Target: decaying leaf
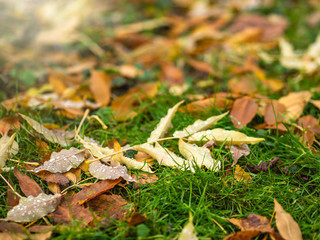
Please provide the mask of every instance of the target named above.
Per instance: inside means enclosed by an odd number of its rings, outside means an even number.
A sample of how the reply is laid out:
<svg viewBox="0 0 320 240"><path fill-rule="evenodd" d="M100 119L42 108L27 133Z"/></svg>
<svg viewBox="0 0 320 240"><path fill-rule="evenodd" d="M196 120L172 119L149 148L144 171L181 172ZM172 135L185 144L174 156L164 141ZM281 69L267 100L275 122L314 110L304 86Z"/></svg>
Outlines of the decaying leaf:
<svg viewBox="0 0 320 240"><path fill-rule="evenodd" d="M237 219L231 218L233 219L226 219L241 229L241 231L256 230L262 233L269 233L273 232L273 228L272 228L271 224L266 217L258 215L253 213L254 214L249 214L246 219Z"/></svg>
<svg viewBox="0 0 320 240"><path fill-rule="evenodd" d="M270 169L274 167L277 163L279 159L279 157L274 157L271 161L265 162L267 161L262 162L257 166L253 166L249 165L247 166L250 171L250 172L255 173L257 173L263 171L268 171L268 169Z"/></svg>
<svg viewBox="0 0 320 240"><path fill-rule="evenodd" d="M18 205L11 209L8 213L6 219L7 221L24 222L28 222L33 221L45 216L50 213L54 211L59 204L61 198L61 194L49 195L47 195L43 193L41 193L36 197L30 196L26 198L21 198Z"/></svg>
<svg viewBox="0 0 320 240"><path fill-rule="evenodd" d="M147 220L147 216L144 214L138 213L140 212L134 212L130 217L126 219L126 223L127 221L130 226L135 226L142 223Z"/></svg>
<svg viewBox="0 0 320 240"><path fill-rule="evenodd" d="M194 232L193 217L191 213L190 212L189 221L183 229L179 236L178 240L196 240L198 239Z"/></svg>
<svg viewBox="0 0 320 240"><path fill-rule="evenodd" d="M0 119L0 135L4 135L7 132L12 129L13 130L19 130L20 128L20 122L18 121L18 117L14 116L15 117L5 117Z"/></svg>
<svg viewBox="0 0 320 240"><path fill-rule="evenodd" d="M185 101L181 101L178 103L173 107L169 109L167 115L161 119L156 128L152 131L150 136L147 141L149 142L154 141L158 139L163 137L164 135L168 130L168 129L172 127L171 121L175 113L178 110L179 106Z"/></svg>
<svg viewBox="0 0 320 240"><path fill-rule="evenodd" d="M180 139L178 143L180 152L189 162L194 163L200 168L203 166L213 171L217 171L220 169L221 165L220 161L214 160L211 156L210 150L207 148L203 147L199 147L194 144L187 143Z"/></svg>
<svg viewBox="0 0 320 240"><path fill-rule="evenodd" d="M246 98L242 98L240 99L236 99L234 103L231 111L230 116L232 122L235 127L240 129L250 123L257 113L258 111L258 104L252 99Z"/></svg>
<svg viewBox="0 0 320 240"><path fill-rule="evenodd" d="M302 240L302 234L298 224L297 223L290 214L285 211L282 206L278 203L276 199L274 199L274 204L276 224L277 228L281 235L285 240Z"/></svg>
<svg viewBox="0 0 320 240"><path fill-rule="evenodd" d="M191 171L195 171L194 170L191 165L189 165L188 161L178 156L177 155L166 148L162 147L159 143L154 146L150 145L152 144L145 143L134 147L138 151L144 152L148 154L152 157L157 160L160 165L163 165L173 167L177 167L181 169L190 169Z"/></svg>
<svg viewBox="0 0 320 240"><path fill-rule="evenodd" d="M53 152L51 155L50 160L46 161L43 165L33 170L35 172L44 171L44 170L48 171L52 173L63 173L68 171L72 168L77 168L84 160L84 152L83 150L79 150L73 147L72 147L68 150L64 149L59 152Z"/></svg>
<svg viewBox="0 0 320 240"><path fill-rule="evenodd" d="M125 166L114 166L116 167L111 166L107 166L107 165L102 163L99 161L94 161L96 162L92 162L89 166L89 171L92 176L98 179L105 180L103 179L108 179L112 180L117 179L120 177L124 178L125 180L133 182L135 181L127 172L127 170Z"/></svg>
<svg viewBox="0 0 320 240"><path fill-rule="evenodd" d="M13 151L12 148L16 134L15 133L10 137L8 137L6 133L1 139L0 137L0 169L4 167L8 158L9 154Z"/></svg>
<svg viewBox="0 0 320 240"><path fill-rule="evenodd" d="M132 173L132 177L136 180L136 183L134 183L134 186L137 187L143 184L154 182L158 180L158 177L156 175L152 174L139 173L139 175L133 174Z"/></svg>
<svg viewBox="0 0 320 240"><path fill-rule="evenodd" d="M19 114L21 117L25 119L32 128L34 128L34 130L43 135L45 138L46 139L51 142L60 144L62 146L68 146L68 143L66 139L66 134L62 134L56 131L52 131L43 126L42 125L31 118L22 114Z"/></svg>
<svg viewBox="0 0 320 240"><path fill-rule="evenodd" d="M244 145L233 145L230 147L230 151L232 155L232 157L234 161L232 165L230 166L232 167L237 163L238 159L242 157L243 156L248 156L250 154L250 150L247 144L242 144Z"/></svg>
<svg viewBox="0 0 320 240"><path fill-rule="evenodd" d="M247 182L251 180L252 179L250 175L246 172L245 172L243 168L242 168L238 165L237 164L234 172L234 175L235 179L239 182Z"/></svg>
<svg viewBox="0 0 320 240"><path fill-rule="evenodd" d="M188 126L181 131L175 131L173 135L175 137L181 137L181 138L192 135L193 134L200 131L203 131L212 127L217 124L218 121L228 114L228 112L222 114L217 116L213 116L203 121L204 120L196 120L193 124Z"/></svg>
<svg viewBox="0 0 320 240"><path fill-rule="evenodd" d="M254 144L265 140L266 139L262 138L249 137L243 133L232 130L226 130L219 128L217 128L212 130L202 131L194 134L187 139L190 141L208 141L212 139L213 139L217 142L216 143L220 144L224 143L228 145L232 144L233 145Z"/></svg>
<svg viewBox="0 0 320 240"><path fill-rule="evenodd" d="M89 150L91 154L95 157L99 158L113 153L113 149L109 149L108 147L103 147L101 146L95 141L94 140L87 137L86 137L83 139L78 136L76 136L76 139L82 144L85 149Z"/></svg>
<svg viewBox="0 0 320 240"><path fill-rule="evenodd" d="M14 175L18 178L19 182L19 187L20 185L21 190L27 197L30 196L36 197L43 192L41 188L36 182L35 180L34 180L28 176L22 173L16 168L14 170Z"/></svg>

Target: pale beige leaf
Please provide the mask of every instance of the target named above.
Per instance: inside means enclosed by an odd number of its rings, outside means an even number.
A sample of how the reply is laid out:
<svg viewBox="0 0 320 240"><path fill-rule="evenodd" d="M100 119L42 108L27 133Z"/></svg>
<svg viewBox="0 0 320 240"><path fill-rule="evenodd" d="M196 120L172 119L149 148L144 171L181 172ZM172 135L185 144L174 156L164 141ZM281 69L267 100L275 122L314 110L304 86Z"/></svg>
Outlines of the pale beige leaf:
<svg viewBox="0 0 320 240"><path fill-rule="evenodd" d="M212 158L211 154L209 149L204 147L199 147L194 144L191 144L184 142L181 138L178 143L180 152L189 162L194 163L200 168L203 166L213 171L217 171L220 169L221 165L220 161L218 161Z"/></svg>
<svg viewBox="0 0 320 240"><path fill-rule="evenodd" d="M132 169L136 169L141 170L145 172L153 173L153 172L150 168L148 164L149 163L143 162L139 162L134 159L126 157L122 155L117 155L113 157L118 160L120 163L125 165L129 168Z"/></svg>
<svg viewBox="0 0 320 240"><path fill-rule="evenodd" d="M15 133L10 137L8 137L6 133L0 140L0 168L3 168L5 165L10 153L11 153L15 154L16 152L14 148L18 147L17 146L13 147L13 145L16 134Z"/></svg>
<svg viewBox="0 0 320 240"><path fill-rule="evenodd" d="M303 91L299 92L294 92L290 93L286 96L282 97L278 100L279 103L284 105L285 106L287 111L283 114L287 117L286 121L290 119L294 120L298 119L301 114L303 113L303 109L310 99L312 95L309 91Z"/></svg>
<svg viewBox="0 0 320 240"><path fill-rule="evenodd" d="M167 115L161 119L157 126L151 133L150 137L148 138L148 142L154 141L158 139L163 137L166 132L172 127L171 121L175 113L179 107L184 101L181 101L178 103L173 107L169 109Z"/></svg>
<svg viewBox="0 0 320 240"><path fill-rule="evenodd" d="M94 161L96 162L92 162L89 166L89 171L92 176L98 179L104 180L107 179L112 180L117 179L120 177L121 177L126 180L131 182L135 182L135 181L127 172L127 170L125 166L114 166L116 167L111 166L107 166L107 165L102 163L99 161Z"/></svg>
<svg viewBox="0 0 320 240"><path fill-rule="evenodd" d="M190 213L189 221L185 227L183 229L179 236L178 240L196 240L198 239L194 232L193 218L191 214Z"/></svg>
<svg viewBox="0 0 320 240"><path fill-rule="evenodd" d="M50 157L50 160L46 161L43 165L31 171L38 173L37 172L46 170L52 173L64 173L68 171L72 168L77 168L84 160L84 155L85 155L83 150L79 150L73 147L68 150L64 149L59 152L53 152Z"/></svg>
<svg viewBox="0 0 320 240"><path fill-rule="evenodd" d="M82 144L84 148L88 150L94 157L99 158L113 153L113 149L109 149L108 147L103 147L101 146L96 142L94 140L87 137L86 137L83 139L78 136L75 138Z"/></svg>
<svg viewBox="0 0 320 240"><path fill-rule="evenodd" d="M48 129L36 121L29 117L22 114L18 114L27 121L30 126L34 128L34 130L41 134L49 141L55 143L57 143L63 146L68 146L68 143L66 139L67 136L65 136L62 134L57 134L57 132L52 131Z"/></svg>
<svg viewBox="0 0 320 240"><path fill-rule="evenodd" d="M61 194L49 195L47 195L43 193L41 193L36 197L30 196L27 198L21 198L18 205L14 207L8 212L6 220L8 221L23 222L30 222L38 219L45 216L50 213L54 211L59 204L61 199Z"/></svg>
<svg viewBox="0 0 320 240"><path fill-rule="evenodd" d="M238 159L242 157L243 156L248 156L250 154L250 150L247 144L244 144L239 146L237 145L233 145L231 146L230 151L232 155L232 159L234 160L233 164L230 166L232 167L237 163Z"/></svg>
<svg viewBox="0 0 320 240"><path fill-rule="evenodd" d="M204 120L196 120L193 124L188 126L183 130L174 132L173 136L176 137L184 137L189 136L197 132L202 131L203 131L212 127L217 124L218 121L228 114L228 112L222 114L217 116L213 116L203 121Z"/></svg>
<svg viewBox="0 0 320 240"><path fill-rule="evenodd" d="M236 145L251 144L255 144L257 143L265 140L266 139L262 138L249 137L243 133L237 131L231 130L226 130L219 128L214 129L200 132L194 134L188 138L188 141L208 141L212 139L214 139L218 145L224 143L228 145Z"/></svg>
<svg viewBox="0 0 320 240"><path fill-rule="evenodd" d="M140 151L149 154L152 158L156 159L160 165L163 165L173 167L177 167L184 170L188 169L194 172L194 170L190 164L184 159L178 156L177 155L166 148L162 147L159 143L158 145L157 143L155 147L150 144L147 143L139 145L134 148L138 151Z"/></svg>
<svg viewBox="0 0 320 240"><path fill-rule="evenodd" d="M298 224L295 221L291 215L284 210L282 206L278 203L276 199L274 199L274 204L276 224L278 230L282 237L286 240L302 240L302 234Z"/></svg>

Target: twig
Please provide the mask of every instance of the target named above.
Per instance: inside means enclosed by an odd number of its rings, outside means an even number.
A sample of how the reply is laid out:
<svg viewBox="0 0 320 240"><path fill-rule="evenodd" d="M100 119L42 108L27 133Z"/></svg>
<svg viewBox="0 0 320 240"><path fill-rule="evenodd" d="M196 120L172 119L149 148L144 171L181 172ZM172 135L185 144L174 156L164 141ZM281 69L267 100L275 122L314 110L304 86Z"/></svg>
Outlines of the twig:
<svg viewBox="0 0 320 240"><path fill-rule="evenodd" d="M4 177L0 172L0 177L6 182L9 187L13 192L14 193L19 197L22 198L22 196L17 192L15 190L11 185Z"/></svg>
<svg viewBox="0 0 320 240"><path fill-rule="evenodd" d="M34 165L35 166L39 166L40 164L36 162L23 162L25 164ZM7 159L10 161L17 162L18 163L22 163L21 161L13 159Z"/></svg>

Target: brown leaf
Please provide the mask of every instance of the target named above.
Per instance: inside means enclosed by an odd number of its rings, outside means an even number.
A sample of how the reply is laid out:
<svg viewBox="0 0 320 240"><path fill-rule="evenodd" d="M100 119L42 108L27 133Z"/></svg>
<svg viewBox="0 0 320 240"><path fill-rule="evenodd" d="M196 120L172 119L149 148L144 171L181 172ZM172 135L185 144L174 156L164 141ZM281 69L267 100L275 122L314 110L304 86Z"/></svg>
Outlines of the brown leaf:
<svg viewBox="0 0 320 240"><path fill-rule="evenodd" d="M257 92L257 87L256 87L259 82L255 81L257 82L254 81L250 78L246 76L242 76L238 78L233 78L228 82L228 86L233 93L250 94Z"/></svg>
<svg viewBox="0 0 320 240"><path fill-rule="evenodd" d="M52 226L38 225L34 225L29 228L27 229L31 232L32 232L36 233L49 231L53 229L54 227Z"/></svg>
<svg viewBox="0 0 320 240"><path fill-rule="evenodd" d="M286 109L286 107L282 104L277 101L271 101L266 105L264 113L264 117L265 123L269 125L273 125L279 123L283 120L283 114L285 113Z"/></svg>
<svg viewBox="0 0 320 240"><path fill-rule="evenodd" d="M33 179L26 175L22 173L16 168L14 170L14 175L18 178L20 187L22 192L28 197L28 196L32 196L36 197L41 193L43 193L42 189L40 187Z"/></svg>
<svg viewBox="0 0 320 240"><path fill-rule="evenodd" d="M94 96L96 102L101 104L101 106L107 106L110 101L111 91L110 93L111 85L111 80L109 76L105 73L101 71L91 70L91 75L89 79L90 83L91 83L90 88Z"/></svg>
<svg viewBox="0 0 320 240"><path fill-rule="evenodd" d="M241 231L234 233L231 234L224 238L223 240L249 240L255 237L260 234L260 232L256 230L249 230L247 231Z"/></svg>
<svg viewBox="0 0 320 240"><path fill-rule="evenodd" d="M86 224L90 223L93 219L92 213L89 210L89 208L87 208L82 205L76 204L72 204L73 198L73 196L69 197L66 197L62 199L61 203L56 210L50 214L49 215L53 220L56 223L69 223L73 218L77 220L81 220L85 222L85 224Z"/></svg>
<svg viewBox="0 0 320 240"><path fill-rule="evenodd" d="M69 179L62 174L60 173L56 173L44 172L44 174L47 173L46 177L43 177L43 179L50 183L53 183L58 184L64 186L68 185L69 181ZM37 176L41 175L41 173L37 173Z"/></svg>
<svg viewBox="0 0 320 240"><path fill-rule="evenodd" d="M74 196L72 200L72 204L80 204L80 205L110 190L122 180L122 178L119 178L115 180L103 180L94 184L90 185L91 186L86 187L76 194Z"/></svg>
<svg viewBox="0 0 320 240"><path fill-rule="evenodd" d="M319 120L314 117L311 115L307 115L302 117L301 117L298 122L299 126L300 126L305 129L309 129L311 131L316 134L320 134L320 128L318 124Z"/></svg>
<svg viewBox="0 0 320 240"><path fill-rule="evenodd" d="M61 193L61 190L59 184L48 182L47 185L48 185L48 189L54 194Z"/></svg>
<svg viewBox="0 0 320 240"><path fill-rule="evenodd" d="M211 65L207 64L209 63L198 61L199 60L189 59L188 62L189 66L190 65L197 70L203 72L210 74L214 74L215 72Z"/></svg>
<svg viewBox="0 0 320 240"><path fill-rule="evenodd" d="M20 198L12 191L10 187L8 187L7 190L7 206L9 210L13 207L19 204L19 202ZM9 185L10 183L12 187L13 185L12 181L9 181Z"/></svg>
<svg viewBox="0 0 320 240"><path fill-rule="evenodd" d="M254 173L258 173L262 171L266 172L267 171L272 168L276 165L279 159L279 157L275 157L269 162L265 161L260 163L258 166L252 166L248 164L247 166L250 172Z"/></svg>
<svg viewBox="0 0 320 240"><path fill-rule="evenodd" d="M19 130L20 128L20 123L18 117L14 116L15 117L5 117L1 119L0 120L0 134L3 135L10 130Z"/></svg>
<svg viewBox="0 0 320 240"><path fill-rule="evenodd" d="M121 220L125 217L128 212L128 209L124 208L128 203L128 202L119 195L111 194L112 195L103 194L93 199L88 202L89 207L95 212L99 213L103 216L107 216L111 218L113 218L117 220Z"/></svg>
<svg viewBox="0 0 320 240"><path fill-rule="evenodd" d="M136 187L138 187L143 184L154 182L158 180L158 178L155 174L139 173L139 175L133 174L132 173L132 177L136 180L138 181L134 183L135 188Z"/></svg>
<svg viewBox="0 0 320 240"><path fill-rule="evenodd" d="M251 122L257 113L258 109L258 104L252 99L244 98L240 98L242 99L237 99L234 103L231 111L230 116L232 122L235 127L240 129L245 126L250 122Z"/></svg>
<svg viewBox="0 0 320 240"><path fill-rule="evenodd" d="M163 75L162 77L164 82L167 82L170 88L171 87L177 85L182 85L185 81L183 72L178 68L172 64L170 63L163 63L161 66L162 73Z"/></svg>
<svg viewBox="0 0 320 240"><path fill-rule="evenodd" d="M71 169L67 172L63 174L64 176L74 183L76 183L80 181L81 179L81 168L75 168Z"/></svg>
<svg viewBox="0 0 320 240"><path fill-rule="evenodd" d="M147 218L145 214L142 214L138 212L134 212L130 217L126 219L126 220L130 226L135 226L142 223L147 220Z"/></svg>
<svg viewBox="0 0 320 240"><path fill-rule="evenodd" d="M232 155L232 157L234 161L232 165L230 166L232 167L237 163L238 159L242 157L243 156L248 156L250 154L250 150L247 144L244 144L239 146L235 145L232 145L230 149L230 151Z"/></svg>
<svg viewBox="0 0 320 240"><path fill-rule="evenodd" d="M278 203L276 199L274 199L274 204L276 225L278 230L283 238L286 240L302 240L302 234L298 224L297 223L289 213L285 212L285 211L282 206Z"/></svg>
<svg viewBox="0 0 320 240"><path fill-rule="evenodd" d="M249 214L246 219L237 219L231 218L233 219L226 219L241 229L241 231L248 231L252 230L254 231L258 231L261 233L269 233L273 232L273 228L272 228L271 224L266 217L258 215L253 213L254 214Z"/></svg>

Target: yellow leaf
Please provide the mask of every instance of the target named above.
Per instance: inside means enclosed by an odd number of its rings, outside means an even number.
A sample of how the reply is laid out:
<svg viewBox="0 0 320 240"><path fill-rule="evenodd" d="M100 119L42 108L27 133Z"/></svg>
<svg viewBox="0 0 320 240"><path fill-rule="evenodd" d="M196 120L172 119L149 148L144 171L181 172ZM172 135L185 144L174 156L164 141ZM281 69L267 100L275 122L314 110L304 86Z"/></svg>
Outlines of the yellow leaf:
<svg viewBox="0 0 320 240"><path fill-rule="evenodd" d="M189 221L185 227L183 229L179 236L178 240L196 240L198 239L194 232L193 217L191 213L190 212Z"/></svg>
<svg viewBox="0 0 320 240"><path fill-rule="evenodd" d="M276 199L274 199L274 201L275 207L274 205L275 213L276 225L278 230L282 237L286 240L302 240L302 234L298 224L297 223L289 213L285 212L285 211L282 206L278 203Z"/></svg>
<svg viewBox="0 0 320 240"><path fill-rule="evenodd" d="M251 180L252 179L250 175L246 172L237 164L236 167L234 174L235 179L240 182L240 181L247 182Z"/></svg>
<svg viewBox="0 0 320 240"><path fill-rule="evenodd" d="M226 143L224 144L231 145L255 144L257 143L266 140L263 138L259 138L249 137L243 133L232 130L226 130L219 128L214 129L200 132L194 134L188 138L188 141L208 141L212 139L213 139L219 144Z"/></svg>

